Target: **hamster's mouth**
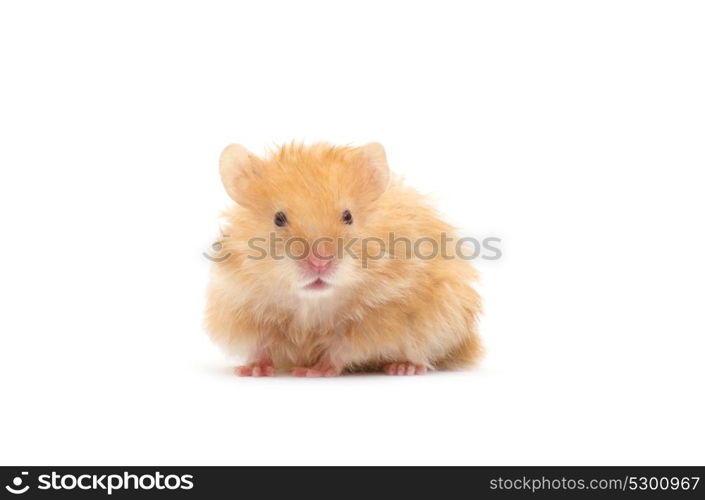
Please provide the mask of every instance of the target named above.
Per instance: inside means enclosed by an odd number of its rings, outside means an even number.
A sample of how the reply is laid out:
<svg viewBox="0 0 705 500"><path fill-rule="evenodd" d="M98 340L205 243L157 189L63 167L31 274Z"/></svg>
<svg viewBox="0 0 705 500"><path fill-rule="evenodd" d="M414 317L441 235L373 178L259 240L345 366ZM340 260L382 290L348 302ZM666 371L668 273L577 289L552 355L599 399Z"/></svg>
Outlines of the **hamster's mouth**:
<svg viewBox="0 0 705 500"><path fill-rule="evenodd" d="M325 281L320 278L317 278L317 279L313 281L305 286L304 285L304 289L309 290L324 290L330 287L331 285Z"/></svg>

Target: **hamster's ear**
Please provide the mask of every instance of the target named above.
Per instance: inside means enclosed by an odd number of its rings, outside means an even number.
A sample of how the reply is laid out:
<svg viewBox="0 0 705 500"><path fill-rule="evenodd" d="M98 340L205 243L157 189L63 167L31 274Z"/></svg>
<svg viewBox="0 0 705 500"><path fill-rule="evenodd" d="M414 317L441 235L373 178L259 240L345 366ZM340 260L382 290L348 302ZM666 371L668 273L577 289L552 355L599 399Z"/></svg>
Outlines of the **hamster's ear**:
<svg viewBox="0 0 705 500"><path fill-rule="evenodd" d="M378 198L387 188L390 178L390 174L385 151L383 145L377 142L371 142L360 148L360 152L363 157L364 164L367 171L367 182L370 192L374 199Z"/></svg>
<svg viewBox="0 0 705 500"><path fill-rule="evenodd" d="M245 148L238 144L231 144L224 149L220 156L220 173L223 184L229 196L240 205L247 205L247 193L249 184L257 174L256 170L259 159Z"/></svg>

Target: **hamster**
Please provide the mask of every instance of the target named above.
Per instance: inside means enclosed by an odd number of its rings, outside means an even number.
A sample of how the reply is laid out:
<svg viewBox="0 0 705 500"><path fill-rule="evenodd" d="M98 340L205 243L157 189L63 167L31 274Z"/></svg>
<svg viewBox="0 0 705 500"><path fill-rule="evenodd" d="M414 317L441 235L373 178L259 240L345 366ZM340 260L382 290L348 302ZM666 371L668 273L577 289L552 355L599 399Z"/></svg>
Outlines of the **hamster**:
<svg viewBox="0 0 705 500"><path fill-rule="evenodd" d="M247 363L234 369L239 376L271 376L282 371L305 377L335 376L346 372L381 371L391 375L417 375L432 370L468 366L478 358L481 348L477 332L477 320L482 301L472 286L478 275L467 259L456 257L454 229L439 218L433 208L420 194L390 173L384 149L378 142L359 147L335 146L324 143L305 145L293 143L259 158L236 143L227 147L220 156L220 173L225 189L236 204L226 211L220 257L213 262L207 294L205 326L212 339L230 353L243 356Z"/></svg>

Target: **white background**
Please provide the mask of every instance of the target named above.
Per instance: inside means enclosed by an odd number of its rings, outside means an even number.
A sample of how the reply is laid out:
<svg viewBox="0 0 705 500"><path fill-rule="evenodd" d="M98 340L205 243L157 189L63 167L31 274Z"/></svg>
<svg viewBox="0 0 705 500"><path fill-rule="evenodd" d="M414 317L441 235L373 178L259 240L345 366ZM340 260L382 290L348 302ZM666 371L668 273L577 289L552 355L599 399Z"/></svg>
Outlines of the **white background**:
<svg viewBox="0 0 705 500"><path fill-rule="evenodd" d="M704 464L703 381L705 253L703 183L705 160L705 11L699 2L443 2L203 2L4 2L0 10L0 296L0 464L611 464ZM292 139L385 144L391 167L421 191L434 194L442 211L468 234L502 237L503 259L478 263L486 309L481 330L489 354L476 370L419 377L351 376L334 379L238 379L231 374L231 363L205 336L201 324L209 262L202 256L218 233L217 213L229 204L218 178L217 158L224 145L236 141L261 154L267 145Z"/></svg>

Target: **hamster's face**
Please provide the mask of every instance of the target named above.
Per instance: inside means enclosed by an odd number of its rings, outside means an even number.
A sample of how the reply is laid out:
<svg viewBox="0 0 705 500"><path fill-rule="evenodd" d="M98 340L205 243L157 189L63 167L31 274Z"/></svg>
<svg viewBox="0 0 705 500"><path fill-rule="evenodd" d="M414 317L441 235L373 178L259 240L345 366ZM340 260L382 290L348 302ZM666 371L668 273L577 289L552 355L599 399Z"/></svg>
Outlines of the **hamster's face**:
<svg viewBox="0 0 705 500"><path fill-rule="evenodd" d="M365 279L360 257L361 239L371 234L367 224L374 209L374 202L386 188L389 178L385 155L381 145L374 143L361 148L339 148L321 144L308 147L292 145L284 147L266 159L257 158L239 145L230 145L221 155L221 175L228 193L241 207L235 229L237 241L243 250L246 239L247 257L240 263L252 280L278 294L294 294L300 297L313 299L344 292Z"/></svg>

